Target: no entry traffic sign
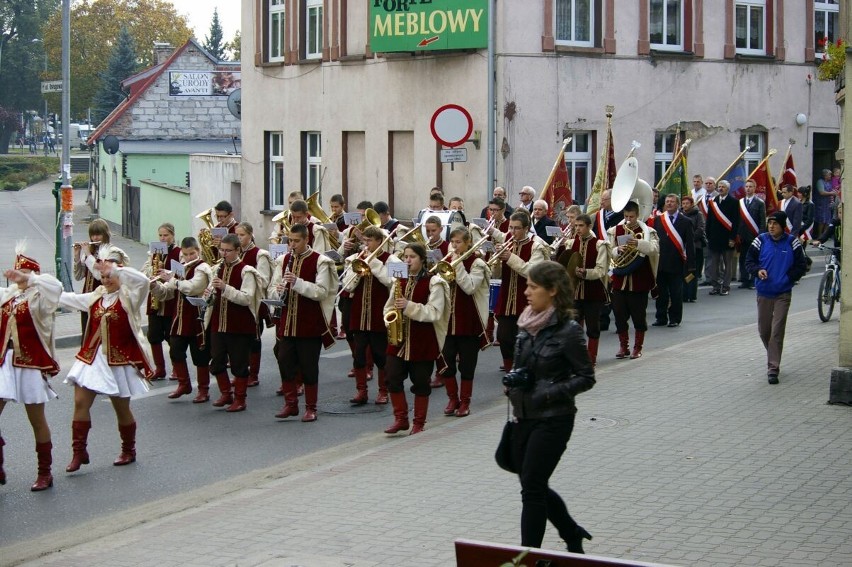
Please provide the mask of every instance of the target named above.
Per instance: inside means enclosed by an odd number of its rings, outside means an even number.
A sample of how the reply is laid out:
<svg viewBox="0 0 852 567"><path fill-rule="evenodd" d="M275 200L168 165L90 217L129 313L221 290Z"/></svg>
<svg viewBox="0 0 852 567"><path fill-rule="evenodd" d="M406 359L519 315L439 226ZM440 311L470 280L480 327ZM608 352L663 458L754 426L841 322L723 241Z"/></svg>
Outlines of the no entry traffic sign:
<svg viewBox="0 0 852 567"><path fill-rule="evenodd" d="M430 126L433 137L441 144L451 148L459 146L463 144L469 139L473 129L473 122L470 114L464 107L454 104L448 104L441 107L433 114Z"/></svg>

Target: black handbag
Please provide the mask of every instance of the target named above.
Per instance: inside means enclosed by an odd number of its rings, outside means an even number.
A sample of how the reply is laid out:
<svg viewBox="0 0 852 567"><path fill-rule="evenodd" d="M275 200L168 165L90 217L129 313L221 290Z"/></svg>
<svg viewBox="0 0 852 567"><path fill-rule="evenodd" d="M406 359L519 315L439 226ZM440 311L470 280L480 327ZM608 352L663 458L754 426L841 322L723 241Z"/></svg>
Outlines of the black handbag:
<svg viewBox="0 0 852 567"><path fill-rule="evenodd" d="M512 457L512 435L517 424L513 420L510 413L510 405L507 399L507 420L504 426L498 446L495 453L495 460L500 468L510 473L517 474L517 471L514 465Z"/></svg>

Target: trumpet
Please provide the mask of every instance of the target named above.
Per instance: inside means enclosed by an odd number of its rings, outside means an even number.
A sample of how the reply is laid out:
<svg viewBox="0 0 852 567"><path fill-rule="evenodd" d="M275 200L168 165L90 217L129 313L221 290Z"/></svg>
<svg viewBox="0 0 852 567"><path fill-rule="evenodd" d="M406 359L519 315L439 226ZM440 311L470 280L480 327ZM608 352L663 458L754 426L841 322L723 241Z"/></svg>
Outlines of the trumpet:
<svg viewBox="0 0 852 567"><path fill-rule="evenodd" d="M389 234L376 249L365 258L357 257L352 260L351 266L352 274L343 283L338 296L358 277L367 277L371 274L371 270L369 264L382 253L384 247L392 238Z"/></svg>
<svg viewBox="0 0 852 567"><path fill-rule="evenodd" d="M515 237L511 236L505 240L504 244L494 251L494 255L487 263L488 267L492 269L500 262L500 256L514 244L514 238Z"/></svg>
<svg viewBox="0 0 852 567"><path fill-rule="evenodd" d="M573 226L569 224L562 232L562 235L554 240L550 245L553 254L555 253L564 242L574 237L574 233Z"/></svg>
<svg viewBox="0 0 852 567"><path fill-rule="evenodd" d="M291 227L289 221L290 211L287 209L275 215L272 219L272 223L278 223L280 226L279 230L276 235L269 237L268 242L276 244L283 244L283 239L290 231Z"/></svg>
<svg viewBox="0 0 852 567"><path fill-rule="evenodd" d="M419 223L399 237L395 239L396 242L415 243L419 243L425 246L427 244L423 236L421 231L422 223Z"/></svg>
<svg viewBox="0 0 852 567"><path fill-rule="evenodd" d="M488 240L487 235L476 242L466 251L457 258L451 262L446 262L452 254L451 253L446 256L433 267L428 272L434 274L436 273L448 283L453 283L455 280L455 271L458 266L469 258L472 254L476 253L477 249Z"/></svg>

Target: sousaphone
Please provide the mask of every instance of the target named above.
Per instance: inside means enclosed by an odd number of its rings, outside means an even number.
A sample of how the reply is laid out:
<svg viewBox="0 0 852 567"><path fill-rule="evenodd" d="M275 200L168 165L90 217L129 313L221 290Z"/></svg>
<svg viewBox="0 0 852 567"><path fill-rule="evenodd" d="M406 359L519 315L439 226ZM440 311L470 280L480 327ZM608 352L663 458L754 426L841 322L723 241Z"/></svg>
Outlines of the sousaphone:
<svg viewBox="0 0 852 567"><path fill-rule="evenodd" d="M651 186L645 181L639 178L638 161L635 157L629 156L619 168L613 184L611 199L611 205L614 212L621 212L629 201L635 202L639 207L638 218L643 221L649 217L653 209L653 192ZM631 273L638 268L645 256L639 252L637 247L631 246L626 251L612 257L612 272L616 275L623 275Z"/></svg>

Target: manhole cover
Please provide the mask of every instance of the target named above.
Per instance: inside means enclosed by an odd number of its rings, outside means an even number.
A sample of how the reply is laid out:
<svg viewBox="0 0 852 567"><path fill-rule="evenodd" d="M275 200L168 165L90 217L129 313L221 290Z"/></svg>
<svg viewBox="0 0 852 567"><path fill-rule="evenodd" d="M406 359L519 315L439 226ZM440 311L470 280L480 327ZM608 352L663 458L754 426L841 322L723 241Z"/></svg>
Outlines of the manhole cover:
<svg viewBox="0 0 852 567"><path fill-rule="evenodd" d="M374 405L372 398L367 404L360 406L353 406L347 401L338 401L324 402L318 406L318 413L337 415L352 415L371 414L384 412L386 407L390 408L390 405Z"/></svg>
<svg viewBox="0 0 852 567"><path fill-rule="evenodd" d="M595 429L599 429L613 427L619 424L618 420L600 416L593 416L584 421L586 426Z"/></svg>

